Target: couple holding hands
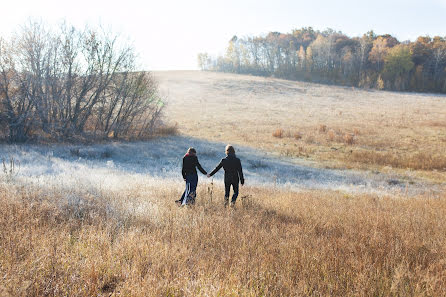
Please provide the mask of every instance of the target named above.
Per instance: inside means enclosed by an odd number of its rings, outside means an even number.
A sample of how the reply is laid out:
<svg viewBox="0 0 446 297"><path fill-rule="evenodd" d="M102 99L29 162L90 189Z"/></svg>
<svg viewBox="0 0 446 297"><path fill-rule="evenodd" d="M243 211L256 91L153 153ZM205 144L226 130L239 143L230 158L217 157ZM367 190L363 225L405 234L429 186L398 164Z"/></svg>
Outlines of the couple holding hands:
<svg viewBox="0 0 446 297"><path fill-rule="evenodd" d="M235 206L234 205L238 196L239 188L239 182L244 186L244 178L240 159L236 157L234 147L228 144L225 149L226 157L222 159L213 171L209 174L203 169L198 160L197 154L194 148L190 147L183 158L182 175L186 183L186 188L181 198L175 202L181 205L194 204L196 196L196 190L198 182L197 167L202 174L206 174L208 178L212 176L223 167L225 172L224 176L225 190L225 206L227 206L229 202L229 196L231 185L233 189L233 195L231 201L231 206Z"/></svg>

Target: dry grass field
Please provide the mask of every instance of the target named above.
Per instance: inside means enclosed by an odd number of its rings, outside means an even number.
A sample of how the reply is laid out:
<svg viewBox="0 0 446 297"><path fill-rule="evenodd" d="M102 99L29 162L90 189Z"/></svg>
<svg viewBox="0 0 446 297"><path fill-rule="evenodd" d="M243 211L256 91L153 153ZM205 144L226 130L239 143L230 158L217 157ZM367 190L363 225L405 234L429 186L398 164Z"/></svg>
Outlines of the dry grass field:
<svg viewBox="0 0 446 297"><path fill-rule="evenodd" d="M446 100L444 96L369 91L265 78L190 71L155 72L163 92L169 96L166 116L171 123L177 122L181 135L131 143L107 143L91 145L0 145L0 159L6 160L0 175L0 296L312 296L446 296L446 191L442 191L446 178ZM235 208L224 208L222 176L219 172L212 181L200 176L196 206L179 208L175 203L184 187L180 174L180 158L190 144L196 146L203 166L208 170L220 159L220 152L228 142L235 144L246 170L247 180ZM414 177L400 182L390 172ZM367 170L328 170L326 166ZM275 182L277 176L285 182Z"/></svg>
<svg viewBox="0 0 446 297"><path fill-rule="evenodd" d="M162 90L169 98L167 114L171 122L177 122L181 132L187 135L237 144L248 145L284 155L310 159L329 167L338 168L354 168L387 171L391 169L403 172L410 170L418 176L442 182L446 180L446 95L383 92L282 80L278 79L219 73L193 71L155 72Z"/></svg>
<svg viewBox="0 0 446 297"><path fill-rule="evenodd" d="M171 202L181 187L180 183L132 181L127 188L123 179L122 189L88 193L82 188L69 191L70 196L76 195L78 203L68 202L64 188L53 187L44 190L37 187L25 187L2 183L0 187L0 296L446 296L446 197L439 198L419 197L409 199L370 195L350 196L339 192L325 191L284 192L278 189L243 188L244 197L233 210L222 207L221 190L208 185L200 187L198 204L193 208L179 208Z"/></svg>

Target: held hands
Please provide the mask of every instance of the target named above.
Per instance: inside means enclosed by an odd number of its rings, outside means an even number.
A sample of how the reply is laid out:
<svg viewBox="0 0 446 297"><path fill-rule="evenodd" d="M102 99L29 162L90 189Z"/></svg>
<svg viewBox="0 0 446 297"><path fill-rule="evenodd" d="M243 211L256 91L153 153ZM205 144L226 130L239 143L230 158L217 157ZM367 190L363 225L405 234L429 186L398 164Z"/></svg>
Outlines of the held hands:
<svg viewBox="0 0 446 297"><path fill-rule="evenodd" d="M210 174L205 175L209 178L211 177Z"/></svg>

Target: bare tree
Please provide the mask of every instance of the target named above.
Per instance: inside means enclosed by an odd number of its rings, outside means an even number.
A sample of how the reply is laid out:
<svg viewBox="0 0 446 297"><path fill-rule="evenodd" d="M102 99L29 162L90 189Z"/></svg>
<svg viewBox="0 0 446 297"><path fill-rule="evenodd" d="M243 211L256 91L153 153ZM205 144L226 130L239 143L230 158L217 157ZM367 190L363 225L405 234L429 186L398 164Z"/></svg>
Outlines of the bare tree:
<svg viewBox="0 0 446 297"><path fill-rule="evenodd" d="M149 129L148 125L142 125L137 121L148 122L155 122L160 116L159 102L161 101L155 80L150 74L136 71L136 57L132 47L124 43L115 35L102 29L98 30L88 29L80 31L63 23L57 31L50 31L41 23L28 23L13 40L15 47L11 47L8 42L2 40L0 44L0 96L1 100L0 119L5 119L9 130L10 141L24 140L30 136L30 132L43 133L52 137L70 137L76 135L93 134L104 138L112 132L114 137L121 135L147 135L148 131L142 131L138 129ZM154 117L147 120L143 117Z"/></svg>

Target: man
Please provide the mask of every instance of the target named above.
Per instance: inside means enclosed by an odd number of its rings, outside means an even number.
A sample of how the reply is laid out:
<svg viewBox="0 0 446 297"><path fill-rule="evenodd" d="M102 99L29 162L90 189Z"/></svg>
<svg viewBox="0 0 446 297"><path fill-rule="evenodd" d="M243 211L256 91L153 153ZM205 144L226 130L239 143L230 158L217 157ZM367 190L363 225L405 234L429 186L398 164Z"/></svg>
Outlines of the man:
<svg viewBox="0 0 446 297"><path fill-rule="evenodd" d="M239 182L244 186L244 178L240 159L236 157L234 147L228 144L225 149L226 157L222 159L216 167L211 173L206 176L211 177L223 167L224 171L225 195L225 207L229 204L229 200L230 189L232 185L233 191L233 195L231 201L231 206L234 206L239 192Z"/></svg>

